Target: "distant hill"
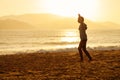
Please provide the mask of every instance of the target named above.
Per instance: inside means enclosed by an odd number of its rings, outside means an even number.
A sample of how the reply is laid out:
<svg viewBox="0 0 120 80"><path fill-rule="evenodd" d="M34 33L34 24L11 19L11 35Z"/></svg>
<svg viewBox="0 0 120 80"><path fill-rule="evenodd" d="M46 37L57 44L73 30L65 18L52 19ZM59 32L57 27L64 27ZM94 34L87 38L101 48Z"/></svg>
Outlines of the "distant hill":
<svg viewBox="0 0 120 80"><path fill-rule="evenodd" d="M0 29L29 29L33 27L34 26L30 25L27 23L15 20L10 19L6 19L4 20L0 20Z"/></svg>
<svg viewBox="0 0 120 80"><path fill-rule="evenodd" d="M2 20L5 23L1 24L0 25L1 27L1 25L3 26L7 26L5 25L10 26L7 28L14 26L13 28L19 27L24 28L28 28L28 25L30 29L31 27L35 29L62 29L71 28L69 29L73 28L76 29L74 28L78 28L79 24L77 23L77 19L75 18L71 18L59 16L50 14L25 14L23 15L18 15L6 16L0 17L0 23L1 23ZM87 24L90 30L91 29L109 29L107 28L112 29L120 29L120 25L116 24L117 23L105 22L101 22L103 23L97 22L93 22L89 20L85 19L85 21Z"/></svg>
<svg viewBox="0 0 120 80"><path fill-rule="evenodd" d="M27 23L31 25L34 25L34 28L39 28L40 29L44 28L45 29L49 29L54 28L52 29L56 28L54 29L67 28L75 28L77 26L78 28L78 22L77 24L76 19L72 18L63 17L55 15L49 14L24 14L26 15L12 16L5 16L0 18L1 19L3 20L8 19L13 19L19 21L21 21Z"/></svg>

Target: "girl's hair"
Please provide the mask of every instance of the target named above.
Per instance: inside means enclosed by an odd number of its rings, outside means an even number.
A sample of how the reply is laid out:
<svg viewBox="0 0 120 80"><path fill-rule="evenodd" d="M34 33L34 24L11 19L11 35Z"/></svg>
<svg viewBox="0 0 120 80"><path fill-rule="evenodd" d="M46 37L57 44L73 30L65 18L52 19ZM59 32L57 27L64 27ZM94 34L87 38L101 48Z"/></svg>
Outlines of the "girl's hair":
<svg viewBox="0 0 120 80"><path fill-rule="evenodd" d="M84 21L84 19L81 15L81 19L83 23Z"/></svg>
<svg viewBox="0 0 120 80"><path fill-rule="evenodd" d="M81 21L84 22L84 18L81 16L78 17L78 21L80 24Z"/></svg>

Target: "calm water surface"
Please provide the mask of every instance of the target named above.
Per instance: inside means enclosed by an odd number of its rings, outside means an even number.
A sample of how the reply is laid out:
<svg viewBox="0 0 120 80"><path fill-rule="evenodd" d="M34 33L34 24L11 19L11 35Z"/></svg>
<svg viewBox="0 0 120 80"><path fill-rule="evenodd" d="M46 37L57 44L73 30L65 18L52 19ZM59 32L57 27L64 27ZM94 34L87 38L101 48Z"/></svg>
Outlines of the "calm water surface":
<svg viewBox="0 0 120 80"><path fill-rule="evenodd" d="M73 48L77 48L78 45L80 40L79 38L79 34L78 30L74 29L67 29L63 30L0 30L0 54L8 53L9 54L11 52L29 51L44 50L55 50L60 49ZM87 46L91 48L96 47L103 46L107 47L108 46L120 46L120 30L87 30L88 38L88 42Z"/></svg>

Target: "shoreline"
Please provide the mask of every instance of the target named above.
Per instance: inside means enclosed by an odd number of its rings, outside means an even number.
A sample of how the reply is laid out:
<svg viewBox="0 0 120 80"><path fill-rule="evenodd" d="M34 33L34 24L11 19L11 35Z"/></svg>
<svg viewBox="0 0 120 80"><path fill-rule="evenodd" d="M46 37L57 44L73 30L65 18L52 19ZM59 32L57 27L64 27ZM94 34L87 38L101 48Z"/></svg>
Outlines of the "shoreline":
<svg viewBox="0 0 120 80"><path fill-rule="evenodd" d="M61 53L55 52L45 53L43 54L39 53L35 52L37 53L17 54L5 55L0 55L0 79L3 80L8 80L15 79L19 80L23 79L30 80L28 79L35 80L35 79L42 80L47 80L45 79L54 80L62 80L60 79L67 80L71 80L69 79L76 80L80 80L78 79L87 80L85 79L90 80L88 79L96 80L100 79L105 80L118 80L120 79L119 74L120 76L120 63L119 65L120 59L120 50L106 50L102 51L98 50L89 50L89 51L93 58L93 60L92 62L88 62L86 55L84 55L84 62L80 62L79 54L73 51L74 52L59 52Z"/></svg>
<svg viewBox="0 0 120 80"><path fill-rule="evenodd" d="M67 53L71 52L75 53L76 52L77 54L78 50L75 46L74 48L67 48L53 49L38 49L24 50L25 49L21 50L15 50L17 51L13 50L9 50L3 51L1 49L0 53L0 57L2 55L9 55L22 54L36 53L66 53L67 51ZM116 50L120 50L120 46L104 46L92 47L92 48L88 46L87 49L87 50L92 51L111 51L112 49L112 51Z"/></svg>

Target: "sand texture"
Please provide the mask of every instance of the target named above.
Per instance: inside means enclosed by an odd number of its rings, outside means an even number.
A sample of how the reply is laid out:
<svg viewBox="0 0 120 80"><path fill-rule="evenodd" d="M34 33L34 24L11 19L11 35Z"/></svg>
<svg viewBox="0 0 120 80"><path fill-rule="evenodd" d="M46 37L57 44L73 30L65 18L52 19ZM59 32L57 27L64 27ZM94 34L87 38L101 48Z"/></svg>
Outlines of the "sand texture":
<svg viewBox="0 0 120 80"><path fill-rule="evenodd" d="M84 62L80 62L79 54L75 52L71 52L65 53L67 52L59 53L37 53L23 54L5 55L1 55L0 58L0 80L120 80L120 50L102 51L91 50L90 52L93 58L93 62L89 62L85 54L84 57Z"/></svg>

